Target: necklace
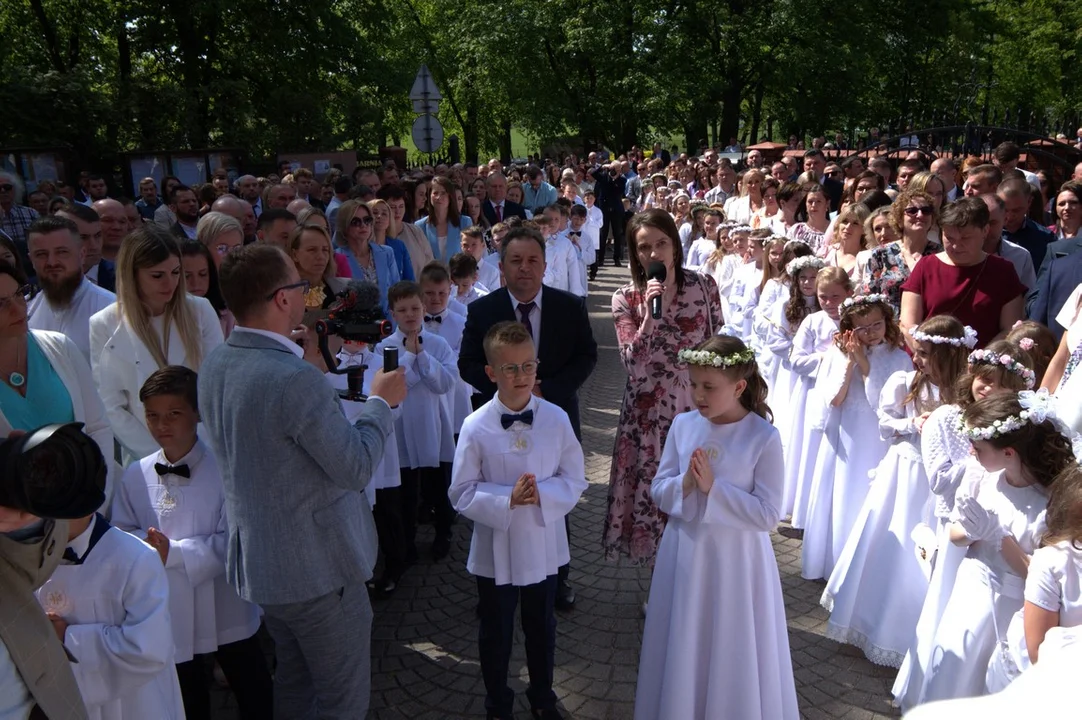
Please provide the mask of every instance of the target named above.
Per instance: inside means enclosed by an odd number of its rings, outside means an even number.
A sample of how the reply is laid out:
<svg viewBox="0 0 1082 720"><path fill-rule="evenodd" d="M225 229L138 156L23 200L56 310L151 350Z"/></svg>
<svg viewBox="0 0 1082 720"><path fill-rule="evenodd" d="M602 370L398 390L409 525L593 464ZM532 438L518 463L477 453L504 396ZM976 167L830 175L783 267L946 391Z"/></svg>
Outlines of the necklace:
<svg viewBox="0 0 1082 720"><path fill-rule="evenodd" d="M20 388L25 384L26 380L25 376L17 370L13 370L8 376L6 381L12 388ZM17 351L15 367L18 368L21 362L21 347L19 347Z"/></svg>

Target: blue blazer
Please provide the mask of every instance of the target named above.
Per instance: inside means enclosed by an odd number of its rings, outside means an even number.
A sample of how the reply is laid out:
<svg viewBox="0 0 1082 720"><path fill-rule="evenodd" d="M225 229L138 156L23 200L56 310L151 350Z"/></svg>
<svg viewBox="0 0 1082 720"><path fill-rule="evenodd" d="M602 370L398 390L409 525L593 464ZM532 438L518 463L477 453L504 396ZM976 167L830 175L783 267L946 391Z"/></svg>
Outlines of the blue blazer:
<svg viewBox="0 0 1082 720"><path fill-rule="evenodd" d="M448 233L446 241L446 251L441 258L438 239L435 226L428 224L428 218L423 218L415 223L425 234L431 246L433 257L446 265L450 258L461 251L461 230L473 225L471 219L466 216L460 216L460 226L456 227L448 221Z"/></svg>
<svg viewBox="0 0 1082 720"><path fill-rule="evenodd" d="M397 266L394 250L387 246L368 241L377 275L377 280L381 297L381 306L386 314L388 312L387 295L390 287L402 279ZM348 247L341 247L337 251L346 257L349 263L353 279L359 281L364 279L364 273L355 256Z"/></svg>

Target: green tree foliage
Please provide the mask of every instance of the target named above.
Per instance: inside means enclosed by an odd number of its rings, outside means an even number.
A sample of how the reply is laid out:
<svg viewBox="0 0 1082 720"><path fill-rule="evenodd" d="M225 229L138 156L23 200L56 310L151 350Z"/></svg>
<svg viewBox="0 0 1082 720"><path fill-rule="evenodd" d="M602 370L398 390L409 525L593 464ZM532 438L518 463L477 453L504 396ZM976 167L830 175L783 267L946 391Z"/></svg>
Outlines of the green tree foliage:
<svg viewBox="0 0 1082 720"><path fill-rule="evenodd" d="M257 158L281 151L350 148L365 152L407 136L414 117L407 96L416 68L427 62L445 97L439 113L447 135L458 134L466 158L509 153L512 126L537 143L561 140L582 150L598 145L621 148L675 135L692 147L705 138L724 145L733 134L751 142L771 131L775 137L861 129L939 113L978 119L986 109L1061 118L1081 103L1079 55L1082 38L1082 7L1065 0L779 0L768 4L751 0L545 0L405 0L391 4L372 0L275 0L101 0L88 4L62 0L8 0L0 8L0 144L11 146L69 146L90 157L117 151L217 146L241 147Z"/></svg>

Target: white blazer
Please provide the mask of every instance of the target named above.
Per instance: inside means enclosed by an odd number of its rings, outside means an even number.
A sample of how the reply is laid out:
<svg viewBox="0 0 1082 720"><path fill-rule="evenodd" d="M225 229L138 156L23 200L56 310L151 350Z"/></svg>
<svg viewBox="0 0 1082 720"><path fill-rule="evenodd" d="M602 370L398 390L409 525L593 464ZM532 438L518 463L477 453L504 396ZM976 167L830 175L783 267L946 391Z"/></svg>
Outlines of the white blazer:
<svg viewBox="0 0 1082 720"><path fill-rule="evenodd" d="M124 466L154 453L159 449L146 426L143 403L139 399L139 392L146 379L159 368L150 351L120 315L118 304L114 304L90 317L91 365L95 382L115 437L122 447ZM204 360L210 352L224 341L221 325L216 312L206 299L187 295L186 300L198 326L201 345L201 356ZM170 331L168 364L182 365L198 371L189 360L178 330L174 325Z"/></svg>
<svg viewBox="0 0 1082 720"><path fill-rule="evenodd" d="M84 432L96 442L102 452L108 468L105 501L102 506L103 514L107 515L111 505L114 484L118 471L113 461L114 453L113 433L107 419L103 404L97 393L90 369L85 357L73 341L63 334L50 331L30 330L48 361L63 383L71 399L74 419L84 424ZM13 428L0 409L0 437L8 436Z"/></svg>

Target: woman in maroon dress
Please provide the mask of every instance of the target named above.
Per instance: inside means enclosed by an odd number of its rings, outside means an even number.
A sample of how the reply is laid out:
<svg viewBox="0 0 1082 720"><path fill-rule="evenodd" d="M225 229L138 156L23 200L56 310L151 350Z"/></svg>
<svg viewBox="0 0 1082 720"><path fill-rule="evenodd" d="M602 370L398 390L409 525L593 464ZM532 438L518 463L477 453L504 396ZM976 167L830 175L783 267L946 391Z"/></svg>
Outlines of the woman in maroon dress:
<svg viewBox="0 0 1082 720"><path fill-rule="evenodd" d="M937 315L951 315L978 332L978 347L982 347L1023 318L1025 286L1020 282L1012 264L1003 258L984 252L983 245L989 220L988 206L978 197L967 197L945 207L940 218L944 251L922 257L902 286L901 323L904 330L912 329L929 317Z"/></svg>

